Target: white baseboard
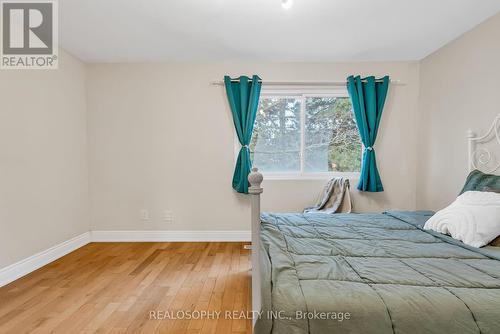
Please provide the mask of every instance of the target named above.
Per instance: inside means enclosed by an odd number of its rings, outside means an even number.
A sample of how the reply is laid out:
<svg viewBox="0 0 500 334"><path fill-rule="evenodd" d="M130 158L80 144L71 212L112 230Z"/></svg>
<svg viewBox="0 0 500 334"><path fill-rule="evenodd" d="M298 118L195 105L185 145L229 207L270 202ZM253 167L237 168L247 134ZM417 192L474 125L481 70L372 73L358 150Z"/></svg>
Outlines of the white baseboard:
<svg viewBox="0 0 500 334"><path fill-rule="evenodd" d="M54 246L48 249L33 255L20 261L6 267L0 269L0 287L5 285L30 273L38 269L43 266L48 264L81 247L91 242L90 232L86 232L82 234Z"/></svg>
<svg viewBox="0 0 500 334"><path fill-rule="evenodd" d="M251 240L251 231L181 231L169 230L147 231L135 230L133 231L92 231L91 233L93 242L226 242L249 241Z"/></svg>
<svg viewBox="0 0 500 334"><path fill-rule="evenodd" d="M5 285L30 273L91 242L232 242L251 241L251 231L174 231L170 230L156 231L144 231L136 230L134 231L93 231L87 232L52 247L6 267L0 269L0 287Z"/></svg>

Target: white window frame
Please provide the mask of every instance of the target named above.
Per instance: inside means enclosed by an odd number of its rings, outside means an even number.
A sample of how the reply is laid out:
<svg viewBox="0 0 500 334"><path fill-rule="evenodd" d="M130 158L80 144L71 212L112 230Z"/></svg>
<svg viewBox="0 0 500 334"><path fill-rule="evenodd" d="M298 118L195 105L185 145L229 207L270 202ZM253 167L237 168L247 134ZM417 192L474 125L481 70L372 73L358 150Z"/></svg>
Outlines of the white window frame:
<svg viewBox="0 0 500 334"><path fill-rule="evenodd" d="M261 91L261 97L270 97L274 96L300 98L302 98L300 116L301 133L300 172L270 172L262 171L263 175L266 180L323 180L341 176L353 180L357 180L360 176L360 172L304 172L304 160L305 138L305 98L310 97L349 97L346 87L334 87L326 89L319 89L304 87L275 87L269 88L263 87ZM235 162L241 147L235 133ZM362 153L364 148L362 144ZM360 160L363 158L360 155Z"/></svg>

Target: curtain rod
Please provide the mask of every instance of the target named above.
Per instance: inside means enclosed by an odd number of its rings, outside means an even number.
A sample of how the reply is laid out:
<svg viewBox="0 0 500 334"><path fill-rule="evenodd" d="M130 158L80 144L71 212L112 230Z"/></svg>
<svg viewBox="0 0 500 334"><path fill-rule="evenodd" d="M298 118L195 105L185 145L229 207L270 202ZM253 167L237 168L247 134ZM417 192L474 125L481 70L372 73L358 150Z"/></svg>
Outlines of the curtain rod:
<svg viewBox="0 0 500 334"><path fill-rule="evenodd" d="M344 86L348 83L345 81L330 81L326 82L302 81L263 81L259 80L263 85L270 86L313 86L317 87L340 86ZM399 80L390 80L391 85L406 85ZM209 83L212 85L224 86L224 81L213 81ZM231 82L239 82L239 79L232 79ZM383 80L374 80L377 82L383 82ZM363 80L363 82L367 82L367 80Z"/></svg>

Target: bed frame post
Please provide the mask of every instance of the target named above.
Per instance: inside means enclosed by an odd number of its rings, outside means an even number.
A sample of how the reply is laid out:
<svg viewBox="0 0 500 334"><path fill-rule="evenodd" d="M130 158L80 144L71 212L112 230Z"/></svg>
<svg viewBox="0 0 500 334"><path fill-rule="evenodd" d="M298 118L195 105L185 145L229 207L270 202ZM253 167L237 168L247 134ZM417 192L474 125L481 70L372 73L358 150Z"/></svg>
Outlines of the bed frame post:
<svg viewBox="0 0 500 334"><path fill-rule="evenodd" d="M468 145L468 172L470 172L474 170L474 156L475 146L475 142L474 140L476 136L474 132L470 129L467 131Z"/></svg>
<svg viewBox="0 0 500 334"><path fill-rule="evenodd" d="M261 222L260 217L260 195L263 191L261 184L263 180L263 175L259 172L257 168L252 168L252 170L248 177L248 180L250 184L249 191L251 198L251 214L252 236L252 254L251 258L252 262L252 311L260 313L262 304L261 301L261 277L260 272L261 268L260 261L260 226ZM257 313L254 313L253 322L254 326L257 319Z"/></svg>

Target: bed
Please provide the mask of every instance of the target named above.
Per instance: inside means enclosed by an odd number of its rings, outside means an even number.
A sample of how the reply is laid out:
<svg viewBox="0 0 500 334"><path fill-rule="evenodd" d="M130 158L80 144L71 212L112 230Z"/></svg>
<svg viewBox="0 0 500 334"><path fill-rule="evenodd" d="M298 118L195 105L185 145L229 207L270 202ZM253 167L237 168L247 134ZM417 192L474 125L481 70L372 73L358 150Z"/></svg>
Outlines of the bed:
<svg viewBox="0 0 500 334"><path fill-rule="evenodd" d="M252 297L255 321L254 332L282 334L367 333L500 333L500 247L474 248L443 234L423 229L425 222L432 216L433 212L399 212L391 211L379 214L330 214L314 213L306 214L290 213L280 214L260 213L260 199L262 176L255 168L249 176L252 201ZM494 138L500 143L497 129L500 122L498 117L486 135L478 137L469 132L469 160L470 170L495 163L490 150L475 146Z"/></svg>

